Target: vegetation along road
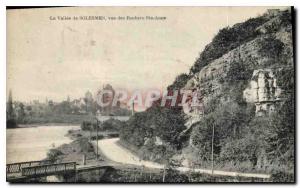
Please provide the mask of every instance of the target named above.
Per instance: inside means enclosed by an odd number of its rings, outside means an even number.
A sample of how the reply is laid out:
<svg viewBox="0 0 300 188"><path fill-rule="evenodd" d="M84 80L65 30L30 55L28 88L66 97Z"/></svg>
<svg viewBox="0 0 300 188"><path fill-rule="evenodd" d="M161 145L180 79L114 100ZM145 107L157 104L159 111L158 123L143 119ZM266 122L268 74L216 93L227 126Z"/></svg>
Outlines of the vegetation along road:
<svg viewBox="0 0 300 188"><path fill-rule="evenodd" d="M150 168L158 168L162 169L165 167L161 164L160 164L148 161L142 160L138 157L126 149L121 146L117 143L119 139L120 138L113 138L111 139L107 139L99 140L98 144L99 148L104 155L109 159L113 161L121 163L134 165L143 166ZM268 174L245 173L235 172L223 171L215 170L214 169L213 174L217 175L232 176L250 177L261 178L270 178L270 175ZM209 169L193 169L186 167L178 167L177 170L183 172L191 171L210 174L213 172Z"/></svg>

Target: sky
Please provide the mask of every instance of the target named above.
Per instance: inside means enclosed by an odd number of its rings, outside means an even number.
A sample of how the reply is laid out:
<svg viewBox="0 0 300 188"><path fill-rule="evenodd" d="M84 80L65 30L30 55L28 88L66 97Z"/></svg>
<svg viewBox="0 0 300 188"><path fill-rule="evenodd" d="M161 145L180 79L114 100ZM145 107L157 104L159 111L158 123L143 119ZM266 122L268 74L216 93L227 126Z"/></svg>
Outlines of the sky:
<svg viewBox="0 0 300 188"><path fill-rule="evenodd" d="M88 90L94 93L105 84L109 83L115 88L121 88L131 91L139 89L144 90L151 88L164 89L173 82L176 76L182 73L188 73L190 68L206 45L210 42L220 29L263 14L271 7L113 7L74 7L70 8L53 8L17 10L7 10L7 96L10 89L14 100L26 102L37 100L43 101L51 99L55 101L65 100L69 95L71 99L83 97ZM137 16L141 17L150 16L166 17L166 20L108 20L112 16ZM82 16L105 16L106 20L57 20L58 16L68 16L72 18Z"/></svg>

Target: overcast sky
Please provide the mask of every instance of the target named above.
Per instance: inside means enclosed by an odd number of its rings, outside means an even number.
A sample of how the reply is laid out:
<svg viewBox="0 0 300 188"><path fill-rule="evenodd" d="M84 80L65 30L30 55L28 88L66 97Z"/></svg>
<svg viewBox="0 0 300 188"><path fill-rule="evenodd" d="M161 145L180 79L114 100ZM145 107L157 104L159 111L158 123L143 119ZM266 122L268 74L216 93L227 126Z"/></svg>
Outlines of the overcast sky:
<svg viewBox="0 0 300 188"><path fill-rule="evenodd" d="M56 101L65 100L69 94L72 99L82 97L88 89L93 93L105 83L109 83L116 88L124 88L129 90L154 88L163 89L168 85L181 73L187 73L199 54L212 39L219 29L241 22L264 13L268 7L219 7L193 8L189 7L183 8L174 7L158 8L103 8L88 7L84 8L66 8L23 10L7 10L7 92L11 88L14 100L28 101L36 99L43 101L47 98ZM63 16L165 16L167 20L161 21L140 20L128 21L69 21L49 20L50 16L54 17Z"/></svg>

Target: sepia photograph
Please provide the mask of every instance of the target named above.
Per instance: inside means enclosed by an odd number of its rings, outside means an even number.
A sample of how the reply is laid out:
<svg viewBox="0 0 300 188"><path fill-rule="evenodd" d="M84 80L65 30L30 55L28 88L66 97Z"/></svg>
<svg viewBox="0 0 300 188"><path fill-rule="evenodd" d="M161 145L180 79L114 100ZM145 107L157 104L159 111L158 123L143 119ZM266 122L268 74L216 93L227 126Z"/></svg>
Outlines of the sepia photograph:
<svg viewBox="0 0 300 188"><path fill-rule="evenodd" d="M96 183L191 184L214 183L296 183L296 137L295 34L295 10L293 6L121 6L101 6L79 7L6 7L6 182L27 184L38 183Z"/></svg>

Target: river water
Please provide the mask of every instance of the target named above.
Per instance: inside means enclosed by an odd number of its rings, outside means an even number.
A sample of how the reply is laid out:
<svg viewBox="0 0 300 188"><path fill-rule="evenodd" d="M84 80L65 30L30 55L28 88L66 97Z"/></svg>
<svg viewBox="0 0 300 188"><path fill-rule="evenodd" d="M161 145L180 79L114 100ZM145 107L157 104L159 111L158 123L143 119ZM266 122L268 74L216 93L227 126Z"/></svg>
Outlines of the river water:
<svg viewBox="0 0 300 188"><path fill-rule="evenodd" d="M11 129L6 129L6 163L14 163L19 162L41 160L45 158L49 149L55 148L61 145L66 143L70 143L72 140L64 135L68 134L68 130L75 129L79 129L79 125L55 124L48 124L47 126L43 125L37 125L37 127Z"/></svg>

